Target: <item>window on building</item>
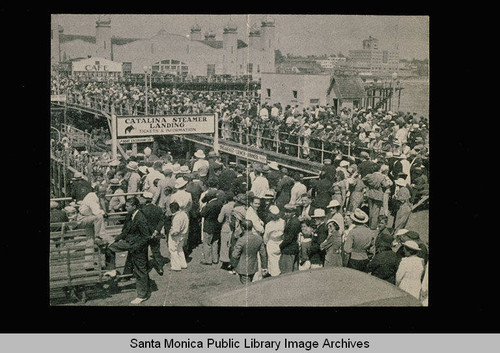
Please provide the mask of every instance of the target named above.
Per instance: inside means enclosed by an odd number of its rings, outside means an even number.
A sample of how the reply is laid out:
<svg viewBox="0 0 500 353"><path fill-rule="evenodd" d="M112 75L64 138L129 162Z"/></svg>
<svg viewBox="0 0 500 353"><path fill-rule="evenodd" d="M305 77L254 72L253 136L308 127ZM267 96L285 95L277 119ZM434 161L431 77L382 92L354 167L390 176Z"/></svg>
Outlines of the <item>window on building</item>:
<svg viewBox="0 0 500 353"><path fill-rule="evenodd" d="M231 48L231 54L233 54L234 47L232 45Z"/></svg>
<svg viewBox="0 0 500 353"><path fill-rule="evenodd" d="M153 55L154 51L154 43L151 43L151 52Z"/></svg>
<svg viewBox="0 0 500 353"><path fill-rule="evenodd" d="M100 61L95 61L95 65L100 65Z"/></svg>
<svg viewBox="0 0 500 353"><path fill-rule="evenodd" d="M257 65L257 73L260 73L260 65Z"/></svg>
<svg viewBox="0 0 500 353"><path fill-rule="evenodd" d="M315 104L319 103L319 98L313 98L315 99L310 99L310 104Z"/></svg>
<svg viewBox="0 0 500 353"><path fill-rule="evenodd" d="M253 63L248 63L247 67L248 73L252 73L253 71Z"/></svg>
<svg viewBox="0 0 500 353"><path fill-rule="evenodd" d="M293 90L292 92L293 96L293 98L295 98L296 100L297 96L297 90Z"/></svg>
<svg viewBox="0 0 500 353"><path fill-rule="evenodd" d="M267 90L267 97L271 97L271 90L269 87Z"/></svg>

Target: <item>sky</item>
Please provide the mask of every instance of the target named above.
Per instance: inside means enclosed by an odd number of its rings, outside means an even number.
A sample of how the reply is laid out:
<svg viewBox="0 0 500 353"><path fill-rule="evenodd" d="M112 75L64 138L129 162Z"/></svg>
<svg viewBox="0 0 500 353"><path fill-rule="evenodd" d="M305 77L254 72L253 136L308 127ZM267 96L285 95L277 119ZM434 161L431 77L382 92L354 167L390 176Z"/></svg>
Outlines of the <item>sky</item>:
<svg viewBox="0 0 500 353"><path fill-rule="evenodd" d="M420 60L429 58L429 16L332 15L289 15L271 14L275 22L277 47L283 55L289 54L304 56L342 53L347 56L350 50L362 49L362 40L371 36L379 39L379 49L385 50L392 49L398 44L401 59L411 60L415 58ZM267 15L263 14L208 15L204 14L151 15L143 14L131 15L110 14L112 36L128 38L150 38L163 29L168 32L183 35L189 34L191 26L196 23L202 27L202 34L209 30L215 31L217 40L222 40L223 27L231 20L238 28L238 38L248 43L247 31L251 25L260 23ZM65 34L95 35L95 23L99 14L57 14L52 16L63 28Z"/></svg>

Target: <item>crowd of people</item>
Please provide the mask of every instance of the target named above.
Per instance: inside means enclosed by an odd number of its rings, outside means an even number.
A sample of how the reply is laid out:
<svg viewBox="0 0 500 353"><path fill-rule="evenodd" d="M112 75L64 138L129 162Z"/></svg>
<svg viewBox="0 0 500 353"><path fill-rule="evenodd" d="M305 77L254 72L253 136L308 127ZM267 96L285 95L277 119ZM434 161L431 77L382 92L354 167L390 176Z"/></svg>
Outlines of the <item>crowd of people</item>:
<svg viewBox="0 0 500 353"><path fill-rule="evenodd" d="M391 154L428 159L429 148L428 139L429 128L428 119L415 113L386 111L381 108L369 107L361 109L343 108L338 114L331 105L305 107L301 109L297 106L265 103L261 105L255 97L227 92L199 92L165 88L152 88L147 91L148 105L148 114L158 115L179 114L208 114L217 113L219 117L219 134L221 138L322 163L325 159L332 158L339 151L344 154L357 155L363 151L373 154ZM130 85L114 82L84 82L72 77L52 79L52 91L57 92L64 91L73 100L81 104L89 104L97 102L104 107L114 106L117 115L133 115L144 114L146 110L146 91L143 85Z"/></svg>
<svg viewBox="0 0 500 353"><path fill-rule="evenodd" d="M74 173L68 195L74 200L66 206L51 201L51 222L68 222L75 227L93 227L96 239L105 247L107 276L116 277L115 253L119 251L128 251L124 274L132 273L136 279L137 295L134 305L145 300L150 296L149 271L153 269L163 275L164 258L159 249L159 240L165 238L168 247L171 271L190 271L186 258L198 245L202 247L202 265L218 266L232 274L237 274L243 284L291 272L331 266L344 266L369 273L398 286L422 301L426 300L426 291L421 288L428 260L427 245L417 232L407 228L413 200L429 191L425 168L420 162L411 164L405 159L395 156L374 159L366 153L361 154L359 160L338 155L332 160L326 160L318 179L305 178L301 173L288 170L277 163L243 165L232 162L224 165L220 155L213 150L198 150L190 160L175 159L169 154L156 157L148 146L141 154L115 159L105 152L99 158L100 167L92 182L84 180L82 173ZM106 218L117 212L127 213L121 232L117 237L110 237L105 231ZM152 259L147 258L151 248Z"/></svg>
<svg viewBox="0 0 500 353"><path fill-rule="evenodd" d="M51 222L67 222L71 228L93 227L96 241L105 248L107 276L117 277L115 254L120 251L128 251L124 274L133 274L136 279L137 297L132 303L137 304L147 299L151 293L149 271L155 269L162 276L165 258L160 251L160 239L167 241L171 271L189 271L186 257L198 246L202 247L202 264L208 266L220 265L222 270L238 275L243 284L271 276L322 267L343 266L366 272L398 286L426 304L427 290L428 248L418 233L407 228L413 205L428 194L428 120L413 113L393 112L377 109L342 109L338 115L331 106L314 106L301 109L290 106L259 104L255 98L224 92L196 92L154 87L148 91L148 114L187 114L218 113L220 138L321 162L324 166L318 178L305 178L303 174L281 167L275 162L246 165L233 163L224 164L219 154L213 150L198 150L191 159L174 159L171 154L145 148L143 152L113 159L109 152L96 154L71 148L68 140L53 141L55 154L67 156L77 167L66 194L73 200L69 203L51 202ZM114 82L83 82L75 78L52 79L53 92L64 92L83 105L95 101L114 106L118 114L136 115L145 113L145 87ZM125 213L121 234L115 237L109 236L105 230L108 216ZM95 137L102 141L109 137L102 128ZM91 271L95 265L89 261L85 268ZM147 259L150 248L153 259Z"/></svg>

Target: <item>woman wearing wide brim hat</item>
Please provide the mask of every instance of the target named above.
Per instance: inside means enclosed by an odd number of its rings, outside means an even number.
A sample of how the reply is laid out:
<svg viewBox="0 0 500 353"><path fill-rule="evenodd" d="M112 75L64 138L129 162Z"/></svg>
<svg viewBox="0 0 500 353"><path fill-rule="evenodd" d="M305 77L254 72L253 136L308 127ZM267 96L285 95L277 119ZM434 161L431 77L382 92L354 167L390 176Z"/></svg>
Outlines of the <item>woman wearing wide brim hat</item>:
<svg viewBox="0 0 500 353"><path fill-rule="evenodd" d="M408 240L402 243L403 247L404 247L405 257L402 258L396 273L396 284L399 288L404 290L418 299L419 299L421 287L421 281L424 270L424 260L416 255L420 249L419 245L414 240Z"/></svg>
<svg viewBox="0 0 500 353"><path fill-rule="evenodd" d="M347 267L355 269L364 272L369 261L368 252L370 249L374 236L374 232L365 225L369 221L369 217L365 212L358 208L350 215L350 216L355 226L349 232L346 237L344 245L344 251L349 257L347 264Z"/></svg>

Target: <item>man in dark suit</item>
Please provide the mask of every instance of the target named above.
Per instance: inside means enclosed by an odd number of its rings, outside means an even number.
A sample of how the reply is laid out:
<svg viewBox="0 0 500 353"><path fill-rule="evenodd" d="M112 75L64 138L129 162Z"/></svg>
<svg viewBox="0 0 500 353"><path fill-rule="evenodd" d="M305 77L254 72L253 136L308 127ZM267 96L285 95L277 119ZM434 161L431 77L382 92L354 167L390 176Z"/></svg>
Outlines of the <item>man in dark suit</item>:
<svg viewBox="0 0 500 353"><path fill-rule="evenodd" d="M159 207L153 204L152 203L153 193L146 191L142 195L145 200L145 204L142 206L141 210L145 217L148 223L149 231L151 233L151 237L149 241L149 245L151 249L152 257L149 268L150 269L154 268L159 275L163 276L163 258L160 251L160 232L165 223L165 216L163 210Z"/></svg>
<svg viewBox="0 0 500 353"><path fill-rule="evenodd" d="M128 213L125 220L121 233L115 237L115 241L109 245L106 251L106 267L109 271L104 274L111 277L116 277L117 273L115 260L116 252L128 251L127 257L124 270L124 274L128 274L132 272L136 280L137 297L130 304L139 304L149 298L150 294L148 268L148 248L149 240L151 236L146 218L143 213L139 208L140 202L135 196L126 201L126 209Z"/></svg>
<svg viewBox="0 0 500 353"><path fill-rule="evenodd" d="M247 284L251 283L255 274L258 270L258 259L257 254L260 254L263 273L263 277L267 272L267 255L264 243L262 237L253 233L252 231L253 225L251 220L245 220L240 223L243 233L241 237L236 242L232 255L234 259L238 261L237 265L235 268L235 272L239 274L240 280L242 284Z"/></svg>
<svg viewBox="0 0 500 353"><path fill-rule="evenodd" d="M200 262L205 265L217 264L219 260L218 251L218 245L220 237L221 225L218 221L218 216L223 205L223 200L217 195L222 195L216 190L210 190L201 200L205 205L200 212L200 216L204 218L203 231L203 260Z"/></svg>
<svg viewBox="0 0 500 353"><path fill-rule="evenodd" d="M312 196L307 193L303 193L301 196L301 204L299 207L299 221L303 222L302 221L307 219L311 219L311 217L314 213L314 210L317 208L312 206Z"/></svg>
<svg viewBox="0 0 500 353"><path fill-rule="evenodd" d="M69 196L77 202L83 200L88 193L93 191L91 185L88 181L83 179L83 175L79 172L76 172L71 180L70 187Z"/></svg>
<svg viewBox="0 0 500 353"><path fill-rule="evenodd" d="M281 253L279 261L279 267L282 274L289 272L292 272L298 269L298 252L299 254L298 236L301 230L301 224L296 214L296 206L293 204L288 204L284 206L284 218L286 223L283 236L283 240L280 245Z"/></svg>

